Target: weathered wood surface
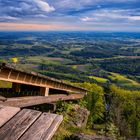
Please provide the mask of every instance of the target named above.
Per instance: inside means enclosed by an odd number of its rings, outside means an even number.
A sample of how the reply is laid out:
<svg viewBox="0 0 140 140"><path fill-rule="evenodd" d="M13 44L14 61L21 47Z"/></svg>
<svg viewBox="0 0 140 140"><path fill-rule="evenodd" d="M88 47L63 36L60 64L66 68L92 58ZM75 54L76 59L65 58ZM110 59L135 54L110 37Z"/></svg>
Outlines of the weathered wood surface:
<svg viewBox="0 0 140 140"><path fill-rule="evenodd" d="M33 110L24 109L21 111L13 118L8 122L1 128L0 129L0 140L18 140L25 131L29 128L31 124L33 124L36 119L38 118L41 113L41 112Z"/></svg>
<svg viewBox="0 0 140 140"><path fill-rule="evenodd" d="M48 103L53 103L58 101L71 100L76 100L80 99L84 97L84 95L80 94L72 94L68 95L50 95L46 97L42 96L32 96L28 97L30 96L24 97L8 98L7 97L7 101L0 103L0 104L8 106L21 107L26 107L36 105Z"/></svg>
<svg viewBox="0 0 140 140"><path fill-rule="evenodd" d="M41 116L29 129L20 139L21 140L50 140L51 136L50 138L51 135L52 137L57 129L52 129L51 130L53 131L50 131L50 127L52 127L53 124L53 127L53 128L57 128L59 126L56 124L54 124L53 123L58 116L55 114L43 113ZM57 123L60 124L62 121L63 120L62 118L61 122L59 120L56 120L60 122ZM39 126L41 127L38 127ZM49 135L48 134L49 132Z"/></svg>
<svg viewBox="0 0 140 140"><path fill-rule="evenodd" d="M49 128L46 135L45 136L43 140L51 140L51 139L56 131L63 120L63 116L59 116L61 115L57 116Z"/></svg>
<svg viewBox="0 0 140 140"><path fill-rule="evenodd" d="M4 97L0 95L0 101L5 101L8 100Z"/></svg>
<svg viewBox="0 0 140 140"><path fill-rule="evenodd" d="M61 123L63 119L63 117L64 116L55 114L47 113L42 113L39 111L32 110L28 109L23 109L15 115L9 120L7 118L7 121L4 125L0 127L0 140L51 140L51 139L59 126ZM0 111L3 109L8 108L13 112L12 110L21 110L18 108L12 107L8 107L0 106ZM4 117L4 114L7 115L7 112L2 112L4 113L3 115ZM0 114L0 121L2 116Z"/></svg>
<svg viewBox="0 0 140 140"><path fill-rule="evenodd" d="M9 120L17 113L20 111L20 108L11 107L5 106L0 106L0 127L3 125Z"/></svg>

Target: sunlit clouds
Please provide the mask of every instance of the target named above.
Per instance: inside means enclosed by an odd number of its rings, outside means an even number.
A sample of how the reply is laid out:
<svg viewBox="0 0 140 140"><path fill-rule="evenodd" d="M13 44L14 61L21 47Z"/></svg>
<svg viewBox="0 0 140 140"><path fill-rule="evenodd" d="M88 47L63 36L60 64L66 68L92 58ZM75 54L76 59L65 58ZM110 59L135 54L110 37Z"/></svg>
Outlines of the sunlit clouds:
<svg viewBox="0 0 140 140"><path fill-rule="evenodd" d="M56 9L52 6L51 6L46 2L42 0L33 0L42 11L47 12L51 12L55 10Z"/></svg>

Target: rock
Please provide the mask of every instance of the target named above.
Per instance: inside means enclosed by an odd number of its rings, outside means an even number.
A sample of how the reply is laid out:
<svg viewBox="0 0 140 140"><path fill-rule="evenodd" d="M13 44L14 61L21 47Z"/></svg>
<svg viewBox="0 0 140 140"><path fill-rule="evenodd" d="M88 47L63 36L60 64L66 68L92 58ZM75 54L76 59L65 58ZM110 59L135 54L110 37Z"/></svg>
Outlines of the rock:
<svg viewBox="0 0 140 140"><path fill-rule="evenodd" d="M82 134L75 134L70 137L70 140L113 140L113 139L108 137L102 136L97 136L87 135L80 133Z"/></svg>
<svg viewBox="0 0 140 140"><path fill-rule="evenodd" d="M72 108L71 112L68 114L69 124L73 126L81 127L85 127L87 123L88 117L90 113L87 109L82 107L78 105L74 105Z"/></svg>

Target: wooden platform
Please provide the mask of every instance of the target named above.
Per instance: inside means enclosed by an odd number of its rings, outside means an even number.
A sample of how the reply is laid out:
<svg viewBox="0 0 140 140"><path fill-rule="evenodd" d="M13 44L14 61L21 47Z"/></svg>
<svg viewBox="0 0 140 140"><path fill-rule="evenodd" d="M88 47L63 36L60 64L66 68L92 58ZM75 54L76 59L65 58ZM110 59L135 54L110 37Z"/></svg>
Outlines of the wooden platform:
<svg viewBox="0 0 140 140"><path fill-rule="evenodd" d="M87 90L83 88L72 85L57 79L53 78L43 75L40 74L35 72L30 72L24 71L20 69L14 68L16 67L5 63L0 63L0 80L4 81L8 81L15 84L17 86L13 86L16 92L21 90L21 85L27 85L31 87L38 87L41 95L48 96L46 95L50 93L46 93L49 92L49 89L54 89L63 92L63 91L73 93L77 93L86 95L87 94Z"/></svg>
<svg viewBox="0 0 140 140"><path fill-rule="evenodd" d="M60 95L50 95L46 97L44 96L31 96L19 97L7 98L5 101L1 102L0 103L2 105L8 106L19 107L25 107L37 105L41 104L50 103L54 103L58 101L62 101L75 100L81 99L85 96L82 94L76 94L64 95L58 94Z"/></svg>
<svg viewBox="0 0 140 140"><path fill-rule="evenodd" d="M61 123L63 119L63 116L54 114L47 113L43 113L39 111L27 109L20 110L20 108L11 107L5 106L0 106L0 140L51 140L55 132Z"/></svg>

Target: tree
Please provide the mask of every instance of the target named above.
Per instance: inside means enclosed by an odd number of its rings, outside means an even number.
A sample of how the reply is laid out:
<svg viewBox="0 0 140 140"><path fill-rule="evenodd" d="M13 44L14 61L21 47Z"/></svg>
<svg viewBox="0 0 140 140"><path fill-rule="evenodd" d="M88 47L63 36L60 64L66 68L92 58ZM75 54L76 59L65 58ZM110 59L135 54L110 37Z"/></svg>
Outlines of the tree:
<svg viewBox="0 0 140 140"><path fill-rule="evenodd" d="M12 58L12 62L16 65L18 61L18 58L14 57Z"/></svg>
<svg viewBox="0 0 140 140"><path fill-rule="evenodd" d="M86 83L82 83L79 85L87 89L88 89L87 97L86 95L84 99L87 103L86 108L87 106L87 108L90 112L90 114L88 122L89 127L93 127L94 125L94 123L98 123L99 121L103 121L104 117L105 108L104 101L104 89L100 86L96 84L90 83L84 82Z"/></svg>
<svg viewBox="0 0 140 140"><path fill-rule="evenodd" d="M136 103L136 99L138 99L140 98L140 91L132 91L123 89L114 85L113 85L111 86L110 87L110 93L112 96L111 103L111 107L112 119L115 125L119 128L120 132L120 134L127 137L132 136L140 136L140 105L138 103L139 100ZM128 129L123 129L126 128Z"/></svg>

